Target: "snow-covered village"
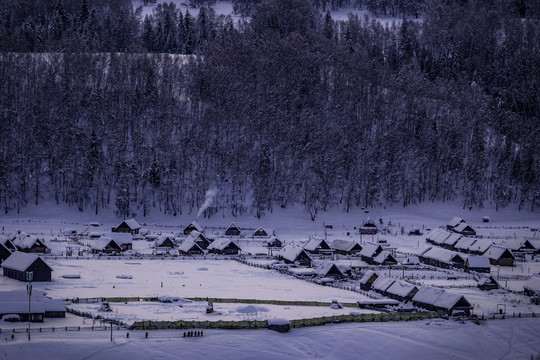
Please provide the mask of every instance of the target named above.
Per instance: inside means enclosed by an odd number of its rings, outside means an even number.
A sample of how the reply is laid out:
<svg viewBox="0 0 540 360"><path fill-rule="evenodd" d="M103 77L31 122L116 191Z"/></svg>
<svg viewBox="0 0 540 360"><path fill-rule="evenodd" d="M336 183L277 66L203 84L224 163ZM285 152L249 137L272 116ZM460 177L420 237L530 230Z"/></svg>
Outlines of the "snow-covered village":
<svg viewBox="0 0 540 360"><path fill-rule="evenodd" d="M540 24L540 2L533 0L508 1L364 0L52 0L0 1L0 359L413 359L540 359Z"/></svg>

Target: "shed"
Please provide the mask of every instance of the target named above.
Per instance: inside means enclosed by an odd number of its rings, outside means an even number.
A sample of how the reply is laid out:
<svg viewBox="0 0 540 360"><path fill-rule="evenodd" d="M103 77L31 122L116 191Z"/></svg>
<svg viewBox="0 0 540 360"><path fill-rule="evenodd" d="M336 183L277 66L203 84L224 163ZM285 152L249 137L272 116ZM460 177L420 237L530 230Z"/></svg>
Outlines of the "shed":
<svg viewBox="0 0 540 360"><path fill-rule="evenodd" d="M192 241L188 240L185 240L178 248L179 253L183 255L202 255L204 252L202 248L196 243Z"/></svg>
<svg viewBox="0 0 540 360"><path fill-rule="evenodd" d="M364 273L363 277L359 281L361 289L364 290L370 290L374 281L378 278L378 276L373 270L369 270Z"/></svg>
<svg viewBox="0 0 540 360"><path fill-rule="evenodd" d="M51 281L51 274L53 270L46 262L36 255L22 252L16 251L2 263L3 275L20 281L26 281L26 272L33 272L33 281Z"/></svg>
<svg viewBox="0 0 540 360"><path fill-rule="evenodd" d="M500 288L499 283L495 280L493 276L490 275L482 277L480 280L479 279L477 284L478 288L484 291L499 289Z"/></svg>
<svg viewBox="0 0 540 360"><path fill-rule="evenodd" d="M204 232L203 231L203 229L197 221L192 221L189 225L185 227L183 231L184 235L190 235L192 231L196 231L200 233Z"/></svg>
<svg viewBox="0 0 540 360"><path fill-rule="evenodd" d="M134 219L129 219L121 222L117 227L113 227L111 230L112 232L127 233L135 234L139 234L140 229L141 227L138 222Z"/></svg>
<svg viewBox="0 0 540 360"><path fill-rule="evenodd" d="M507 266L514 266L516 261L515 257L510 250L506 249L508 248L493 245L483 254L488 257L490 262L492 265Z"/></svg>
<svg viewBox="0 0 540 360"><path fill-rule="evenodd" d="M304 249L294 245L287 245L282 248L278 255L281 258L288 264L294 263L298 263L300 265L309 267L312 263L312 259Z"/></svg>
<svg viewBox="0 0 540 360"><path fill-rule="evenodd" d="M471 256L466 259L464 267L466 271L472 271L484 273L490 273L491 267L490 262L488 257L484 256Z"/></svg>
<svg viewBox="0 0 540 360"><path fill-rule="evenodd" d="M237 255L241 252L241 248L231 240L224 238L214 240L208 247L207 250L211 253L219 254L224 255Z"/></svg>
<svg viewBox="0 0 540 360"><path fill-rule="evenodd" d="M329 253L333 252L329 244L323 239L313 237L315 238L310 239L307 244L304 245L304 248L307 252L315 254L324 253Z"/></svg>
<svg viewBox="0 0 540 360"><path fill-rule="evenodd" d="M390 253L386 251L383 251L373 259L373 263L379 265L395 265L398 263L394 256Z"/></svg>
<svg viewBox="0 0 540 360"><path fill-rule="evenodd" d="M226 229L225 234L227 236L238 236L241 234L241 230L234 222L229 225L230 226Z"/></svg>
<svg viewBox="0 0 540 360"><path fill-rule="evenodd" d="M362 249L362 247L359 243L351 242L353 241L341 240L334 240L331 246L334 251L334 253L344 255L354 255L360 253Z"/></svg>

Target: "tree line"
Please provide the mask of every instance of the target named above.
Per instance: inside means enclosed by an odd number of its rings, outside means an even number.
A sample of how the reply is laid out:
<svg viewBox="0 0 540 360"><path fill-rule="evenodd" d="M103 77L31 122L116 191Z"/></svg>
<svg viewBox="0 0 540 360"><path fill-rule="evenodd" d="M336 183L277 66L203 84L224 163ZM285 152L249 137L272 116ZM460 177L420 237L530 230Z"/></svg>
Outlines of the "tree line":
<svg viewBox="0 0 540 360"><path fill-rule="evenodd" d="M174 214L197 211L208 189L215 189L216 199L204 216L212 216L218 212L247 213L260 217L275 207L303 206L314 221L319 212L338 206L348 212L352 207L402 206L429 201L461 200L465 208L514 204L535 208L540 204L539 85L539 23L537 2L423 1L420 21L402 19L384 24L367 17L349 16L348 21L335 21L318 4L304 0L263 0L250 11L250 17L238 20L216 15L208 3L201 2L197 15L178 10L174 4L157 4L151 16L142 17L129 1L59 1L52 4L46 0L2 6L0 29L1 118L0 123L0 200L5 213L48 199L99 212L104 208L115 208L119 217L144 216L153 210ZM42 36L20 30L43 28ZM404 7L412 1L393 1L393 5Z"/></svg>

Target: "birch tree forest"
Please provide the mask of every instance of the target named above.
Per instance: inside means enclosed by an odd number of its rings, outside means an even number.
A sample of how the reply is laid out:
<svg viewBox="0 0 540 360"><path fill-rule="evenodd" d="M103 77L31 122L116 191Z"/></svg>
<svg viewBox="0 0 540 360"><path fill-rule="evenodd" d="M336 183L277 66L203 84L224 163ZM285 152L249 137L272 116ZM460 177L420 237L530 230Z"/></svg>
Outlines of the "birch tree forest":
<svg viewBox="0 0 540 360"><path fill-rule="evenodd" d="M533 0L412 0L374 1L302 0L232 1L239 17L217 16L210 1L191 1L197 12L182 11L173 4L160 4L147 17L128 0L0 0L0 202L4 213L51 201L85 211L115 210L118 217L145 216L151 212L196 214L208 190L214 190L217 198L203 216L223 214L263 216L277 207L302 207L311 218L333 207L347 212L356 207L406 206L424 202L460 201L464 208L517 206L534 211L540 203L540 2ZM375 15L395 18L384 24L369 17L349 16L347 21L333 21L330 11L341 6L363 7Z"/></svg>

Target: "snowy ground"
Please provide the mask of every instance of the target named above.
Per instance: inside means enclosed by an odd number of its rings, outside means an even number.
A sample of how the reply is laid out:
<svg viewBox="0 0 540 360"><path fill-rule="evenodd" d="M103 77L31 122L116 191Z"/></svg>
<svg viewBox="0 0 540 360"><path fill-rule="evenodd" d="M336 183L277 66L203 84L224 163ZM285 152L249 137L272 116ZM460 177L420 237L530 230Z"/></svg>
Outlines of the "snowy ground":
<svg viewBox="0 0 540 360"><path fill-rule="evenodd" d="M328 307L306 306L284 306L261 304L214 303L214 313L206 314L206 308L207 302L168 303L152 302L130 303L111 303L112 312L104 313L99 311L100 304L73 304L68 307L78 311L92 314L94 318L98 315L107 319L112 318L129 325L142 320L167 321L189 320L202 321L216 321L220 320L227 321L260 320L265 320L279 318L293 320L338 315L346 315L352 313L377 313L372 311L355 308L332 309Z"/></svg>
<svg viewBox="0 0 540 360"><path fill-rule="evenodd" d="M344 302L353 302L370 299L364 295L344 290L322 286L296 279L273 270L260 269L229 260L208 261L200 260L87 260L47 260L53 267L53 283L34 283L34 290L43 290L52 298L118 297L150 297L165 296L231 298L250 299L330 301L334 299ZM25 283L0 276L0 286L7 290L24 289ZM81 279L65 279L62 275L81 274ZM120 279L116 275L131 275L133 279Z"/></svg>
<svg viewBox="0 0 540 360"><path fill-rule="evenodd" d="M267 330L204 330L204 337L183 338L183 330L150 331L148 340L144 336L144 331L130 331L130 336L126 339L126 331L115 331L112 343L108 331L92 332L88 331L74 332L34 333L30 344L24 334L17 334L14 341L1 338L0 357L8 359L31 359L38 358L63 360L88 359L206 359L357 359L526 359L540 354L540 322L536 319L509 319L488 321L480 325L439 320L397 323L343 324L309 328L295 329L288 333L282 334Z"/></svg>

